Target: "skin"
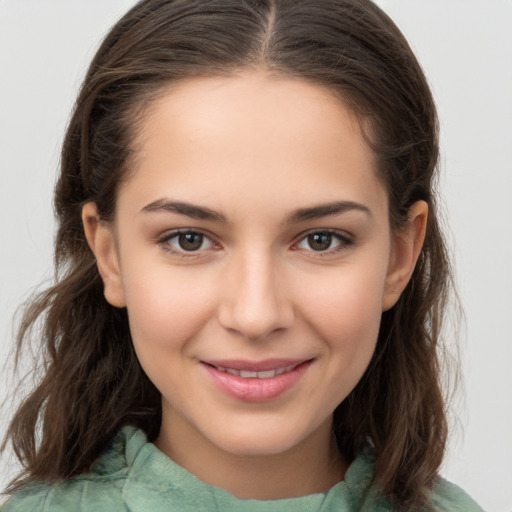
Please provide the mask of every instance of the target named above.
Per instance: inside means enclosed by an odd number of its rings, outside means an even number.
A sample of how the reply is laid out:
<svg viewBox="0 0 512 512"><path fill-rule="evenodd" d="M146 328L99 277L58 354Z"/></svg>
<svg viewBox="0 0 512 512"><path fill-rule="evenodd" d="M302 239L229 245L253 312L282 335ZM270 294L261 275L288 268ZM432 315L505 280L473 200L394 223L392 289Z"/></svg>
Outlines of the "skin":
<svg viewBox="0 0 512 512"><path fill-rule="evenodd" d="M83 206L84 227L105 285L105 298L116 307L127 307L134 346L144 370L162 394L163 420L156 447L204 481L223 488L242 498L274 499L324 492L343 478L348 463L337 450L332 435L332 413L356 385L366 369L374 351L382 312L393 306L409 280L424 240L428 205L421 201L412 206L408 227L394 234L389 226L387 193L376 172L374 155L363 139L356 119L328 89L299 80L252 70L232 77L194 79L174 86L151 107L135 145L137 152L133 171L119 190L114 223L100 221L93 202ZM253 402L227 395L215 385L201 361L216 359L266 360L273 358L291 358L312 361L299 380L275 399ZM225 216L225 222L196 218L161 207L164 201L186 202L213 210ZM291 222L289 217L299 209L340 201L351 203L340 213ZM186 252L173 232L176 228L205 233L196 249ZM327 230L337 231L319 250L307 235Z"/></svg>

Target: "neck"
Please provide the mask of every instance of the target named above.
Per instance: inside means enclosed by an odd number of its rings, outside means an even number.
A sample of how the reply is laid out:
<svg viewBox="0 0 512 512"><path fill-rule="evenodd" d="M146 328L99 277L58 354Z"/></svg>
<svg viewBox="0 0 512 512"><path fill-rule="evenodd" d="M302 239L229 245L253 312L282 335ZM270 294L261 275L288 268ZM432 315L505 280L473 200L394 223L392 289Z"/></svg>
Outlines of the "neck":
<svg viewBox="0 0 512 512"><path fill-rule="evenodd" d="M332 418L325 422L311 435L292 448L282 453L267 455L240 455L227 452L212 444L196 430L181 424L185 420L175 417L171 423L164 418L160 434L155 443L158 448L178 464L206 483L223 489L242 499L273 500L326 492L337 483L343 479L347 466L338 450L332 431Z"/></svg>

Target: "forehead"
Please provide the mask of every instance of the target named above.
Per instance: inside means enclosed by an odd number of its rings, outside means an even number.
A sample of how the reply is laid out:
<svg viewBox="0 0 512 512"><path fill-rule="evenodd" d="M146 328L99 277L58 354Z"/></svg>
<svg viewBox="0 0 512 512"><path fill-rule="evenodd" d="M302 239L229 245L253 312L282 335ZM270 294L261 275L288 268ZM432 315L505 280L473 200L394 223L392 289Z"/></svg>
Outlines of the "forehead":
<svg viewBox="0 0 512 512"><path fill-rule="evenodd" d="M358 120L330 90L303 80L260 72L250 72L231 77L197 78L173 86L155 101L146 115L135 146L137 155L133 172L124 188L130 192L131 201L143 206L163 195L188 200L214 201L225 208L241 208L251 203L265 210L270 204L286 206L292 202L315 203L340 200L374 201L383 199L384 189L377 177L375 157L363 138Z"/></svg>

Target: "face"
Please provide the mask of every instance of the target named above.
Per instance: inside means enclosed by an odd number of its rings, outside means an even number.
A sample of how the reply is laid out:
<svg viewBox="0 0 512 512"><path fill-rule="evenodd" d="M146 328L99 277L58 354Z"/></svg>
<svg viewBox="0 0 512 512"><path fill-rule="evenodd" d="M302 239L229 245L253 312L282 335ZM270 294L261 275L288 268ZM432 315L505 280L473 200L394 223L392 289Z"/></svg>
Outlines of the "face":
<svg viewBox="0 0 512 512"><path fill-rule="evenodd" d="M387 193L376 172L374 155L363 140L357 120L327 89L298 80L255 72L228 78L197 79L177 85L153 105L138 139L136 167L119 191L114 224L98 234L95 249L109 302L127 308L134 346L144 370L163 396L163 426L188 433L225 452L238 455L276 454L292 448L317 432L330 429L333 410L352 391L368 366L375 347L382 312L396 301L399 259L389 224Z"/></svg>

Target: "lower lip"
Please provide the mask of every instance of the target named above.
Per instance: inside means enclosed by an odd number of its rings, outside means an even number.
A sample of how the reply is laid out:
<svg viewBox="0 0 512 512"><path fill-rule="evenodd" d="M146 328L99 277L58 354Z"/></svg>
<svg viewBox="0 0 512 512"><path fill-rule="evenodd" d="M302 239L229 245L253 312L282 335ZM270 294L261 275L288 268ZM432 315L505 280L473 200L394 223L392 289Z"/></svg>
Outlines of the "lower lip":
<svg viewBox="0 0 512 512"><path fill-rule="evenodd" d="M207 371L219 389L228 395L241 400L257 402L269 401L275 399L293 387L302 377L311 363L310 360L300 364L289 372L273 377L260 379L258 378L244 378L224 372L218 370L214 367L203 363L202 365Z"/></svg>

